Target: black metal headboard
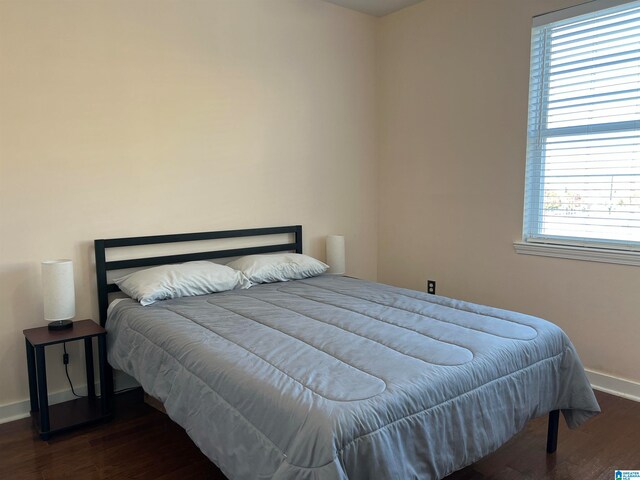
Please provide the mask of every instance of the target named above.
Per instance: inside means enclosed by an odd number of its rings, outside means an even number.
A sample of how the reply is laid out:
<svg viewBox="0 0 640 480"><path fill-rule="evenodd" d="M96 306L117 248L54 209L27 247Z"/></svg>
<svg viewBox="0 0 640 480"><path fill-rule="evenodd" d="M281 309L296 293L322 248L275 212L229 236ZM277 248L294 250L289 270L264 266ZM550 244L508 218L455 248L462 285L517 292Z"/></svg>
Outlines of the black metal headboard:
<svg viewBox="0 0 640 480"><path fill-rule="evenodd" d="M99 239L94 241L95 247L96 269L100 324L104 327L106 322L109 293L118 292L119 288L114 283L108 283L107 276L107 271L160 265L192 261L224 258L248 255L292 251L302 254L302 225L247 229L150 236L107 239ZM191 253L129 259L114 261L106 261L106 249L124 247L182 242L189 242L220 239L287 234L294 233L294 242L288 243Z"/></svg>

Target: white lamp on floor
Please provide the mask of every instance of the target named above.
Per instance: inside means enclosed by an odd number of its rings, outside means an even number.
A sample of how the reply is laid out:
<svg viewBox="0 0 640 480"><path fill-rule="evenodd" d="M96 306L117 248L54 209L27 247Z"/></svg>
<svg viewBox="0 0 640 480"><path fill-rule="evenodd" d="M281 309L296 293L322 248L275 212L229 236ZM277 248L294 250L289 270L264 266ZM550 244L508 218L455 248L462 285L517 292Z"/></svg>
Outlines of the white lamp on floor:
<svg viewBox="0 0 640 480"><path fill-rule="evenodd" d="M346 270L345 240L344 236L338 235L329 235L326 239L326 262L329 266L327 273L334 274L344 274Z"/></svg>
<svg viewBox="0 0 640 480"><path fill-rule="evenodd" d="M44 319L50 322L48 326L49 330L61 330L74 327L71 320L75 315L75 294L73 270L73 264L71 260L54 260L42 262L42 276L44 308Z"/></svg>

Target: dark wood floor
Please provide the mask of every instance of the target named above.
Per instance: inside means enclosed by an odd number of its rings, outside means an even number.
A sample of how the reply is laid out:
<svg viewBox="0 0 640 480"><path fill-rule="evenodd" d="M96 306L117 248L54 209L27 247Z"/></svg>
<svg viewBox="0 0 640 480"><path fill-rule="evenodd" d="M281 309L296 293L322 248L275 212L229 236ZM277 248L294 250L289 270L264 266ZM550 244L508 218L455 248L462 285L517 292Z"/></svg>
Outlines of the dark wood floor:
<svg viewBox="0 0 640 480"><path fill-rule="evenodd" d="M30 418L0 425L0 479L83 479L202 479L225 480L219 470L205 458L193 444L182 429L161 413L144 404L134 403L121 395L114 420L108 423L94 426L53 438L47 442L39 440L32 430ZM492 455L450 476L446 480L468 480L491 479L517 480L549 479L604 480L614 479L613 469L640 469L640 403L597 392L603 413L577 430L569 431L561 420L558 452L552 456L545 453L546 431L546 418L531 421L524 431Z"/></svg>

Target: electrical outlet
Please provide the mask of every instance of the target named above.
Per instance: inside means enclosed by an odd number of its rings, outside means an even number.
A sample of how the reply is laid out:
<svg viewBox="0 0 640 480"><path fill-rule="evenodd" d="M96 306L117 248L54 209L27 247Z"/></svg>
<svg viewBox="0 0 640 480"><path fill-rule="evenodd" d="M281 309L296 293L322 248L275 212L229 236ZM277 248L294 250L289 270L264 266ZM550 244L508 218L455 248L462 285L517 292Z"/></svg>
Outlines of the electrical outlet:
<svg viewBox="0 0 640 480"><path fill-rule="evenodd" d="M436 281L434 280L427 280L427 293L431 294L435 294L436 292Z"/></svg>

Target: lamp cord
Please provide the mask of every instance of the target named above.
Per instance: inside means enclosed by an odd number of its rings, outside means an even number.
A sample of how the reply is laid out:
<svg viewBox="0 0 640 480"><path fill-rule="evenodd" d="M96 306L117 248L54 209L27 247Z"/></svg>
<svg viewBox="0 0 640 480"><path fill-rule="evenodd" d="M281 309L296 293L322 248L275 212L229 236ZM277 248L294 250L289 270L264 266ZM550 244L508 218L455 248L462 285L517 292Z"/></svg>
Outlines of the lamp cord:
<svg viewBox="0 0 640 480"><path fill-rule="evenodd" d="M69 375L68 368L68 363L65 363L64 365L66 377L67 377L72 393L75 397L81 398L85 398L85 396L79 395L75 392L72 382ZM67 356L66 343L67 342L63 342L63 346L65 357Z"/></svg>

